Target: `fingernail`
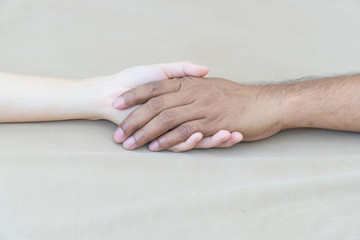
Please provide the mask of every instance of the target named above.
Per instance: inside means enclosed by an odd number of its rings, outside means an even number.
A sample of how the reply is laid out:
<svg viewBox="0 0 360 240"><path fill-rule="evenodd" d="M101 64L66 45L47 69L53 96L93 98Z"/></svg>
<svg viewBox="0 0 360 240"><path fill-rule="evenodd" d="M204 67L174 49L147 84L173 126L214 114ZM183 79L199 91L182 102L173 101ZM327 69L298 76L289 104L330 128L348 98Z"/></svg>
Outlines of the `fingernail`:
<svg viewBox="0 0 360 240"><path fill-rule="evenodd" d="M154 141L149 145L149 149L152 151L158 151L159 149L159 145L158 141L154 140L156 141Z"/></svg>
<svg viewBox="0 0 360 240"><path fill-rule="evenodd" d="M125 102L123 97L120 97L113 102L113 107L117 108L121 108L124 107Z"/></svg>
<svg viewBox="0 0 360 240"><path fill-rule="evenodd" d="M118 127L114 134L114 138L115 142L120 143L124 140L123 137L124 139L124 134L123 130L119 127L119 129Z"/></svg>
<svg viewBox="0 0 360 240"><path fill-rule="evenodd" d="M135 141L134 137L132 137L128 138L123 144L123 147L126 149L133 149L135 146Z"/></svg>

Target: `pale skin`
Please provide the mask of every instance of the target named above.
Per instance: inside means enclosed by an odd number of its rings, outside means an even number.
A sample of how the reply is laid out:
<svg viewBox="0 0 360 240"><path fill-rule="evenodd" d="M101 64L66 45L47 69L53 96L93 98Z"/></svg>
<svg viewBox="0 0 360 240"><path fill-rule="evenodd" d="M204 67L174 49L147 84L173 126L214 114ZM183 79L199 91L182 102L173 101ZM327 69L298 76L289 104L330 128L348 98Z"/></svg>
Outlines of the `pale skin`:
<svg viewBox="0 0 360 240"><path fill-rule="evenodd" d="M130 90L122 94L114 103L117 109L126 109L135 105L144 104L132 113L119 125L115 140L123 145L127 149L135 149L150 141L150 151L160 151L185 140L195 132L201 132L204 137L210 136L221 129L241 133L244 141L251 141L260 140L271 136L285 129L307 127L360 132L360 74L330 77L290 83L262 85L246 85L219 78L210 78L188 77L149 83Z"/></svg>
<svg viewBox="0 0 360 240"><path fill-rule="evenodd" d="M179 77L191 76L204 77L208 72L208 67L196 65L189 62L178 62L173 63L134 67L126 69L114 75L84 79L65 79L19 75L4 73L0 73L0 122L4 123L15 122L29 122L83 119L94 120L103 119L108 120L118 125L128 116L130 112L134 111L139 106L135 106L125 110L117 110L112 105L113 101L123 93L135 87L145 83ZM212 136L204 138L202 132L194 132L188 139L168 147L167 149L178 152L185 151L195 148L229 147L241 141L243 136L237 132L230 132L226 130L220 130Z"/></svg>

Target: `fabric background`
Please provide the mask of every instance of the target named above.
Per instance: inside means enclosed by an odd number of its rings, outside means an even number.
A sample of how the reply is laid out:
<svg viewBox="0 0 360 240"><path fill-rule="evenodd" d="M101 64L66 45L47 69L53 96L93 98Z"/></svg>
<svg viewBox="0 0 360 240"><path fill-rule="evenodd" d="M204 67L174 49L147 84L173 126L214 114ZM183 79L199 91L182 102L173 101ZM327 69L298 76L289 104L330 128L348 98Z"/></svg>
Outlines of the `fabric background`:
<svg viewBox="0 0 360 240"><path fill-rule="evenodd" d="M313 129L299 129L284 131L266 140L239 144L229 149L199 150L176 154L171 152L151 153L145 148L132 152L124 150L111 140L116 125L105 121L79 121L14 124L0 124L0 239L158 239L360 239L360 134L354 133ZM76 78L112 74L130 66L184 60L188 60L210 66L210 76L218 76L241 82L273 82L313 75L330 75L360 71L360 0L331 1L327 0L270 0L175 1L155 0L151 1L21 0L0 0L0 71L33 75Z"/></svg>

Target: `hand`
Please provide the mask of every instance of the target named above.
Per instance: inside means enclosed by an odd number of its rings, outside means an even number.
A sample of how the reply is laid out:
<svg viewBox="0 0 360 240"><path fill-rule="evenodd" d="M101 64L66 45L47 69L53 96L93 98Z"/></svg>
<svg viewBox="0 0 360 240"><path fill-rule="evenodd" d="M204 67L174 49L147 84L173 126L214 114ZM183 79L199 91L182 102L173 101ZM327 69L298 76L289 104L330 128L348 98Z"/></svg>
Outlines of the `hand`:
<svg viewBox="0 0 360 240"><path fill-rule="evenodd" d="M125 109L143 103L141 107L129 115L120 125L123 134L118 140L122 142L125 149L135 149L156 138L149 146L150 150L157 151L166 149L185 140L195 132L201 132L205 138L210 136L222 129L242 133L245 141L259 140L270 136L281 130L282 93L281 88L274 85L265 86L245 85L218 78L210 78L206 79L194 77L181 78L151 83L140 86L122 94L118 100L117 109Z"/></svg>
<svg viewBox="0 0 360 240"><path fill-rule="evenodd" d="M149 66L139 66L126 69L119 73L111 76L107 76L93 79L94 85L94 94L98 96L98 102L100 102L98 118L106 119L118 124L127 116L139 106L135 106L126 110L120 111L112 107L113 101L124 92L142 84L146 83L170 78L188 76L205 76L208 72L208 68L203 66L196 65L188 62L177 62L179 63L160 64ZM241 140L238 133L230 133L227 131L223 130L211 137L203 139L203 135L200 133L195 133L185 141L172 147L168 150L177 151L184 151L192 149L196 146L199 148L221 147L233 145ZM115 132L114 136L115 142L119 132ZM117 102L114 102L114 106L116 106Z"/></svg>
<svg viewBox="0 0 360 240"><path fill-rule="evenodd" d="M222 148L227 148L232 146L242 141L243 137L241 133L237 132L234 132L230 133L229 131L225 130L221 130L214 135L210 137L206 137L204 138L202 133L198 132L193 134L185 141L167 149L168 150L176 152L181 152L190 150L195 148L196 149Z"/></svg>

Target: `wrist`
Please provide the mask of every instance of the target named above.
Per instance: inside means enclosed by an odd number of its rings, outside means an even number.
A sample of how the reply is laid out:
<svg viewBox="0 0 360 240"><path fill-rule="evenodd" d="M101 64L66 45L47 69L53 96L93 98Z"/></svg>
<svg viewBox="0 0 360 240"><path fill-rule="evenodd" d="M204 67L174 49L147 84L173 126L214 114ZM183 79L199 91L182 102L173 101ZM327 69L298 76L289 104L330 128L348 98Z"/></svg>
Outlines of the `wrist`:
<svg viewBox="0 0 360 240"><path fill-rule="evenodd" d="M287 118L288 105L287 98L287 89L286 85L282 84L270 84L266 85L259 85L260 90L260 94L257 96L264 96L258 99L262 99L261 103L263 107L262 108L264 119L270 123L267 130L270 132L277 132L286 129L288 119Z"/></svg>
<svg viewBox="0 0 360 240"><path fill-rule="evenodd" d="M90 106L91 104L91 113L87 119L94 120L100 120L98 119L108 120L116 124L120 124L125 118L133 109L119 110L113 107L113 101L123 93L123 92L128 90L128 87L125 87L118 75L112 75L108 76L104 76L86 79L84 79L85 88L88 95L89 101Z"/></svg>
<svg viewBox="0 0 360 240"><path fill-rule="evenodd" d="M77 97L77 100L75 100L78 104L77 108L82 115L82 119L95 120L104 119L104 109L105 105L104 100L102 97L103 93L102 86L102 77L97 77L95 78L90 78L78 80L73 84L73 88Z"/></svg>
<svg viewBox="0 0 360 240"><path fill-rule="evenodd" d="M282 115L282 129L287 129L303 127L311 127L313 123L308 119L309 114L307 114L307 103L308 99L305 98L299 94L297 88L300 83L292 83L288 84L284 84L284 99Z"/></svg>

